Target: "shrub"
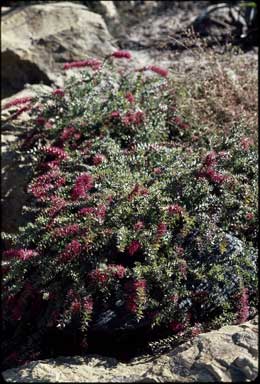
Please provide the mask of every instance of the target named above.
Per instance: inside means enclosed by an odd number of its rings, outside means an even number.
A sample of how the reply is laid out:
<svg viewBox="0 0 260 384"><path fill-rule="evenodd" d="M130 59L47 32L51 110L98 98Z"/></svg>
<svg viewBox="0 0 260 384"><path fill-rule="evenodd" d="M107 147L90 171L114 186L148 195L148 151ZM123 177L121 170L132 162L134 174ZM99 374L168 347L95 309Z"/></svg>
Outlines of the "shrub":
<svg viewBox="0 0 260 384"><path fill-rule="evenodd" d="M256 304L256 172L257 164L256 145L245 133L245 128L237 125L230 137L219 137L214 148L192 146L193 127L178 114L170 81L166 71L153 66L132 72L115 67L112 60L131 57L117 54L98 65L84 71L80 78L73 76L63 90L55 90L52 94L21 102L29 104L31 117L28 124L32 128L23 141L21 151L35 158L34 177L28 186L31 202L32 219L13 240L13 248L4 251L4 257L9 263L3 273L3 306L6 360L7 365L15 358L12 353L17 350L27 359L34 359L49 329L56 328L62 333L65 329L80 335L78 342L82 352L87 351L88 333L97 326L111 329L134 329L139 327L164 328L178 335L194 334L194 329L208 330L223 324L245 321Z"/></svg>

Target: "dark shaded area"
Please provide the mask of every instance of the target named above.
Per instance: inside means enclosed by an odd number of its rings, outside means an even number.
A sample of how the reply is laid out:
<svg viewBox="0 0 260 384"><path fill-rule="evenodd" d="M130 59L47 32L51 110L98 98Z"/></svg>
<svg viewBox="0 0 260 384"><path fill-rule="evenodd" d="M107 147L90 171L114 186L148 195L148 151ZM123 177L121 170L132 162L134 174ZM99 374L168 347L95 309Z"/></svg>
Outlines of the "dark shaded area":
<svg viewBox="0 0 260 384"><path fill-rule="evenodd" d="M11 51L6 51L1 54L2 63L1 64L1 77L2 81L1 90L1 94L2 98L5 98L24 89L26 83L34 84L38 84L42 82L47 85L51 85L53 83L40 68L35 64L27 60L21 60L19 56L15 54Z"/></svg>

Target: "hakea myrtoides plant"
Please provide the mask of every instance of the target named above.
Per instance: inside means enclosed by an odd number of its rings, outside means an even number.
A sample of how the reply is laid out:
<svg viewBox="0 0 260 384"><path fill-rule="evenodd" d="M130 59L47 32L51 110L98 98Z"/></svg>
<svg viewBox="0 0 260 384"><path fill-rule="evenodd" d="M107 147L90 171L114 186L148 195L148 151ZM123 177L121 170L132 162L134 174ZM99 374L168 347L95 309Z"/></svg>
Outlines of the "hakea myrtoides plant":
<svg viewBox="0 0 260 384"><path fill-rule="evenodd" d="M87 350L89 332L99 324L107 310L112 314L107 326L112 331L118 327L126 329L141 326L151 329L161 326L176 335L194 334L228 323L242 322L249 317L252 307L256 306L256 262L257 204L256 192L257 156L256 145L246 134L246 129L237 126L230 137L214 137L214 148L191 146L192 127L179 116L174 105L174 94L168 72L155 66L122 74L117 71L114 61L131 59L131 54L124 51L117 51L102 63L95 59L65 64L63 69L82 70L81 80L72 76L64 89L55 90L48 96L35 97L31 106L29 123L34 126L21 144L22 156L34 156L34 176L28 187L32 212L31 221L13 239L12 248L5 250L2 286L5 366L21 363L14 351L27 360L39 356L46 335L50 329L67 330L79 334L78 345L82 352ZM145 76L149 68L153 76Z"/></svg>

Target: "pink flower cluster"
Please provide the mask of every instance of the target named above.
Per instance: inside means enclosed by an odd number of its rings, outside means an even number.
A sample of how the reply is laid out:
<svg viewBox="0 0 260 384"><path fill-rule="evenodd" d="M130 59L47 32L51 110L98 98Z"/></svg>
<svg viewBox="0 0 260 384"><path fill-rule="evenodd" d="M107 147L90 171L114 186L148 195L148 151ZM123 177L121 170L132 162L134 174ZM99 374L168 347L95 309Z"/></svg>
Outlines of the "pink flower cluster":
<svg viewBox="0 0 260 384"><path fill-rule="evenodd" d="M134 224L134 228L137 232L138 231L144 228L144 222L142 221L138 221L138 222Z"/></svg>
<svg viewBox="0 0 260 384"><path fill-rule="evenodd" d="M31 108L30 104L29 106L26 106L21 108L11 116L11 119L15 119L16 118L24 112L25 112L31 109Z"/></svg>
<svg viewBox="0 0 260 384"><path fill-rule="evenodd" d="M168 208L168 212L170 215L181 214L183 212L183 208L181 206L177 204L172 204L174 205L170 205Z"/></svg>
<svg viewBox="0 0 260 384"><path fill-rule="evenodd" d="M3 256L10 258L16 258L24 261L32 258L39 255L36 251L28 249L21 249L17 250L13 249L9 249L9 250L3 252Z"/></svg>
<svg viewBox="0 0 260 384"><path fill-rule="evenodd" d="M55 196L51 196L51 206L47 211L48 216L53 217L57 215L61 210L67 206L67 202L62 198Z"/></svg>
<svg viewBox="0 0 260 384"><path fill-rule="evenodd" d="M242 138L240 142L240 144L242 148L244 151L248 151L248 150L254 143L253 139L246 137L244 138Z"/></svg>
<svg viewBox="0 0 260 384"><path fill-rule="evenodd" d="M87 60L71 62L69 63L65 63L63 67L64 70L66 70L74 68L78 68L89 67L94 70L99 70L102 66L102 64L100 60L96 59L87 59Z"/></svg>
<svg viewBox="0 0 260 384"><path fill-rule="evenodd" d="M184 330L185 329L185 325L182 323L178 322L174 320L169 324L169 327L173 332L178 333Z"/></svg>
<svg viewBox="0 0 260 384"><path fill-rule="evenodd" d="M64 128L64 129L60 135L60 140L63 142L65 142L71 139L78 140L81 138L81 134L75 127L71 126Z"/></svg>
<svg viewBox="0 0 260 384"><path fill-rule="evenodd" d="M148 189L142 186L137 183L131 192L128 196L128 200L131 201L135 196L148 195L149 193Z"/></svg>
<svg viewBox="0 0 260 384"><path fill-rule="evenodd" d="M167 225L164 223L159 223L157 227L157 237L158 239L165 235L165 234L167 231Z"/></svg>
<svg viewBox="0 0 260 384"><path fill-rule="evenodd" d="M41 201L44 201L47 197L49 192L55 189L56 190L60 187L65 184L66 180L65 177L61 176L60 172L57 170L53 170L49 172L40 176L29 186L28 191L32 193L35 197Z"/></svg>
<svg viewBox="0 0 260 384"><path fill-rule="evenodd" d="M11 101L4 105L3 109L6 109L11 107L14 106L28 103L28 102L32 101L32 97L22 97L24 98L19 98Z"/></svg>
<svg viewBox="0 0 260 384"><path fill-rule="evenodd" d="M241 293L239 297L238 307L237 322L239 324L240 324L248 320L249 315L249 311L250 307L249 308L248 290L247 288L243 288Z"/></svg>
<svg viewBox="0 0 260 384"><path fill-rule="evenodd" d="M121 279L125 277L126 271L125 267L119 264L108 264L105 270L96 269L90 272L89 276L92 281L100 283L104 283L108 281L109 277L111 277Z"/></svg>
<svg viewBox="0 0 260 384"><path fill-rule="evenodd" d="M177 116L175 116L172 121L175 125L176 124L179 128L184 130L188 128L189 126L188 124L183 122L181 118Z"/></svg>
<svg viewBox="0 0 260 384"><path fill-rule="evenodd" d="M120 113L117 111L113 111L112 113L111 111L110 117L113 118L119 118L120 117Z"/></svg>
<svg viewBox="0 0 260 384"><path fill-rule="evenodd" d="M198 174L198 177L201 178L205 178L214 183L219 184L223 183L227 178L228 177L219 172L214 169L215 168L208 167L208 168L200 170Z"/></svg>
<svg viewBox="0 0 260 384"><path fill-rule="evenodd" d="M127 126L133 124L140 125L143 123L144 119L144 112L140 111L136 111L138 112L127 112L125 116L122 119L123 124L124 124Z"/></svg>
<svg viewBox="0 0 260 384"><path fill-rule="evenodd" d="M146 66L136 71L142 72L145 71L151 71L163 77L167 77L169 73L168 70L162 68L154 65L150 65Z"/></svg>
<svg viewBox="0 0 260 384"><path fill-rule="evenodd" d="M135 102L135 98L133 94L131 92L127 92L125 96L125 97L129 102L129 103L133 104Z"/></svg>
<svg viewBox="0 0 260 384"><path fill-rule="evenodd" d="M147 285L146 280L143 279L135 281L131 281L125 284L125 288L129 295L128 296L126 303L126 307L130 312L135 313L136 313L139 306L145 303L141 301L140 300L140 293L144 296L146 293L146 289Z"/></svg>
<svg viewBox="0 0 260 384"><path fill-rule="evenodd" d="M93 186L93 178L90 174L86 173L82 173L81 175L77 177L75 184L72 191L72 196L73 200L77 200L79 198L86 198L88 190L90 190Z"/></svg>
<svg viewBox="0 0 260 384"><path fill-rule="evenodd" d="M46 119L42 116L38 116L36 120L36 124L40 126L44 126L46 122Z"/></svg>
<svg viewBox="0 0 260 384"><path fill-rule="evenodd" d="M117 58L122 58L131 59L132 56L130 52L128 51L120 50L118 50L114 52L111 55L112 57Z"/></svg>
<svg viewBox="0 0 260 384"><path fill-rule="evenodd" d="M97 154L96 153L92 159L93 166L94 165L96 166L102 164L106 159L107 158L103 155L98 153Z"/></svg>
<svg viewBox="0 0 260 384"><path fill-rule="evenodd" d="M107 208L104 204L101 204L96 207L89 207L81 208L79 212L78 213L80 216L91 215L93 214L96 217L102 220L104 220L105 216L106 216L106 212Z"/></svg>
<svg viewBox="0 0 260 384"><path fill-rule="evenodd" d="M139 241L137 240L133 240L128 247L127 250L130 256L133 256L141 247L141 245Z"/></svg>
<svg viewBox="0 0 260 384"><path fill-rule="evenodd" d="M70 235L79 233L80 229L79 225L77 224L71 224L61 228L56 228L54 231L54 235L58 237L65 237L70 236Z"/></svg>
<svg viewBox="0 0 260 384"><path fill-rule="evenodd" d="M60 96L63 97L64 95L65 94L63 89L58 89L60 88L56 89L52 92L52 95L56 96Z"/></svg>
<svg viewBox="0 0 260 384"><path fill-rule="evenodd" d="M60 255L60 261L64 261L65 262L73 260L76 257L81 253L82 249L82 247L78 240L74 239L65 247L64 253L63 251Z"/></svg>
<svg viewBox="0 0 260 384"><path fill-rule="evenodd" d="M45 147L41 150L46 154L52 156L60 160L64 160L68 158L68 154L62 149L58 147L50 146L52 147Z"/></svg>

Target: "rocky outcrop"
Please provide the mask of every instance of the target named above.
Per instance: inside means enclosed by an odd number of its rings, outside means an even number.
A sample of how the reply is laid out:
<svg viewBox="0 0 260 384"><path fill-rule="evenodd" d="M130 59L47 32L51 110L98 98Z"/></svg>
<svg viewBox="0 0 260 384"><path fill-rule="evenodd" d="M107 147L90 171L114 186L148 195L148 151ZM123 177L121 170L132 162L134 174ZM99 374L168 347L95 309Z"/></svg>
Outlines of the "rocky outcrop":
<svg viewBox="0 0 260 384"><path fill-rule="evenodd" d="M54 360L37 361L29 363L23 366L3 372L4 379L8 382L134 382L242 382L254 380L258 374L258 317L241 325L224 326L220 330L202 334L174 349L169 353L158 356L144 356L136 358L127 363L120 363L115 358L102 357L95 355L83 357L61 357Z"/></svg>
<svg viewBox="0 0 260 384"><path fill-rule="evenodd" d="M14 146L19 140L20 135L25 131L22 122L29 118L25 111L19 118L19 123L10 121L7 120L13 112L11 108L2 110L1 118L2 122L1 129L1 197L2 219L2 231L9 233L17 232L18 228L24 221L21 214L22 208L27 198L26 193L26 188L31 170L31 165L26 161L23 162L19 159ZM51 89L49 86L39 85L34 85L26 88L12 97L2 100L2 107L9 102L17 98L21 98L29 96L33 96L39 93L50 93Z"/></svg>
<svg viewBox="0 0 260 384"><path fill-rule="evenodd" d="M62 86L62 79L61 70L64 62L76 60L82 60L91 57L104 57L115 49L111 36L101 15L89 11L86 6L70 2L58 2L20 7L2 15L2 43L1 47L2 69L2 97L7 97L24 88L25 83L36 84L42 82L49 86L53 81L58 86Z"/></svg>

